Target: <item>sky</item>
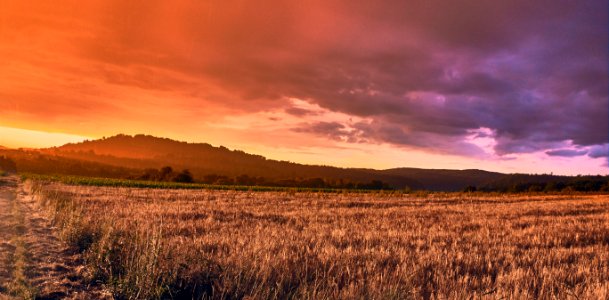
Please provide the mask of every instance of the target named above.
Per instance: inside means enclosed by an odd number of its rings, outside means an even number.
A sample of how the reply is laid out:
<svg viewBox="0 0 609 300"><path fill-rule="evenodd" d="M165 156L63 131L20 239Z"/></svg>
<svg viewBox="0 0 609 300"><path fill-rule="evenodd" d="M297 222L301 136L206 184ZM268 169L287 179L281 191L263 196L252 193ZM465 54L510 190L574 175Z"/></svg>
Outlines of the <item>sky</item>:
<svg viewBox="0 0 609 300"><path fill-rule="evenodd" d="M511 1L466 0L352 1L318 0L257 2L241 0L205 1L116 0L60 1L1 0L0 11L0 145L10 147L43 147L119 134L148 134L192 142L206 142L282 160L335 166L384 168L407 167L490 170L510 173L609 174L607 162L609 144L608 12L606 0L576 1L567 0Z"/></svg>

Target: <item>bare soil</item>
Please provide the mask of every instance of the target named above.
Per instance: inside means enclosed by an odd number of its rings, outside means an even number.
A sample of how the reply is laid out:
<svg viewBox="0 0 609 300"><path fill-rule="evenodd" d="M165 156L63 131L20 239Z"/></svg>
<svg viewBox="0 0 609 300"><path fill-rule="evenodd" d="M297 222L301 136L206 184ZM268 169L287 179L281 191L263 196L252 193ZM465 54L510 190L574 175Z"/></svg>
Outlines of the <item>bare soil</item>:
<svg viewBox="0 0 609 300"><path fill-rule="evenodd" d="M56 229L46 214L38 205L33 196L25 192L17 177L0 177L0 299L112 299L111 295L99 285L86 279L84 263L79 254L60 240Z"/></svg>

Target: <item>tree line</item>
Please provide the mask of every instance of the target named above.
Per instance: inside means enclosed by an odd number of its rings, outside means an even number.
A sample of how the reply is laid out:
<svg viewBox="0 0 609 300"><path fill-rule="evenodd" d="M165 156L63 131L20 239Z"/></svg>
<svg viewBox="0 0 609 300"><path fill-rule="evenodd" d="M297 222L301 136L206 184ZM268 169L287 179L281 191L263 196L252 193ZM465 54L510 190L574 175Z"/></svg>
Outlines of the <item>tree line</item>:
<svg viewBox="0 0 609 300"><path fill-rule="evenodd" d="M345 179L336 179L315 177L311 178L279 179L280 180L271 179L260 176L252 176L245 174L237 176L230 176L215 174L206 175L201 178L194 179L190 171L186 169L179 172L174 171L171 166L166 166L159 169L147 169L140 175L132 179L155 181L183 182L188 183L196 182L201 183L219 185L263 186L290 187L323 188L350 189L375 190L387 190L392 189L389 184L379 180L372 180L369 182L356 182Z"/></svg>
<svg viewBox="0 0 609 300"><path fill-rule="evenodd" d="M491 183L480 186L468 186L463 191L470 192L476 191L489 192L515 193L532 192L546 192L550 193L555 192L609 192L609 176L583 176L579 175L573 177L545 175L531 175L516 174L508 176L504 179Z"/></svg>

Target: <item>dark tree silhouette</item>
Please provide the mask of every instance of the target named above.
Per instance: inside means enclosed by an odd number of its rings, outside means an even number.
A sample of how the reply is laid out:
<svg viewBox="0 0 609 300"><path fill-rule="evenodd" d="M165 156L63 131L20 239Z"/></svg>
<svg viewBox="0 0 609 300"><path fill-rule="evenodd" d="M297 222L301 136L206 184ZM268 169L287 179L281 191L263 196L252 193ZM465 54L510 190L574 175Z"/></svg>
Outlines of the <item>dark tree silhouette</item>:
<svg viewBox="0 0 609 300"><path fill-rule="evenodd" d="M174 182L188 183L192 183L193 182L193 178L192 175L189 170L186 169L176 175L173 179Z"/></svg>
<svg viewBox="0 0 609 300"><path fill-rule="evenodd" d="M11 173L16 173L17 171L17 167L15 162L11 159L5 156L0 156L0 170Z"/></svg>
<svg viewBox="0 0 609 300"><path fill-rule="evenodd" d="M173 172L173 171L172 167L168 166L166 166L160 169L159 180L164 181L166 181L170 179Z"/></svg>

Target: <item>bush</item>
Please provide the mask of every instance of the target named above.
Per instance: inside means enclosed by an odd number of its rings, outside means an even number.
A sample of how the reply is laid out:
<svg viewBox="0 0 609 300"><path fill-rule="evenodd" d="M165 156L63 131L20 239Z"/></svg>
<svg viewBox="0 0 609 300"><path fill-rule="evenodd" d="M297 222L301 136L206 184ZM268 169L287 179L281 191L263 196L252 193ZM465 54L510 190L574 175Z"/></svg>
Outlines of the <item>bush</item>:
<svg viewBox="0 0 609 300"><path fill-rule="evenodd" d="M465 187L463 191L466 192L473 192L477 191L477 188L474 186L470 186L472 185L466 187L466 189Z"/></svg>
<svg viewBox="0 0 609 300"><path fill-rule="evenodd" d="M16 173L17 171L17 167L15 162L11 159L5 156L0 156L0 172L7 173Z"/></svg>
<svg viewBox="0 0 609 300"><path fill-rule="evenodd" d="M183 170L182 172L177 174L173 179L174 182L187 183L193 183L193 177L189 170Z"/></svg>

